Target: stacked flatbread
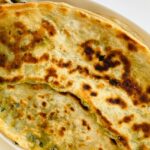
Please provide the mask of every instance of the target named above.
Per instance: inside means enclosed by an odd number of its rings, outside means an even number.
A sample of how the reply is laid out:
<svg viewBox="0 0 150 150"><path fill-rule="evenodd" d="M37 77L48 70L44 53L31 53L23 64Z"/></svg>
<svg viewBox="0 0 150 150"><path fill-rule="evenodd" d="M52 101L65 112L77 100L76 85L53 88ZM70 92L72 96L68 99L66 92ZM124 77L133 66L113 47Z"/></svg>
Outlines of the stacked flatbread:
<svg viewBox="0 0 150 150"><path fill-rule="evenodd" d="M65 4L46 2L34 3L16 4L6 4L0 6L0 131L17 144L27 150L150 150L150 53L149 49L133 37L112 22L102 17L86 11Z"/></svg>

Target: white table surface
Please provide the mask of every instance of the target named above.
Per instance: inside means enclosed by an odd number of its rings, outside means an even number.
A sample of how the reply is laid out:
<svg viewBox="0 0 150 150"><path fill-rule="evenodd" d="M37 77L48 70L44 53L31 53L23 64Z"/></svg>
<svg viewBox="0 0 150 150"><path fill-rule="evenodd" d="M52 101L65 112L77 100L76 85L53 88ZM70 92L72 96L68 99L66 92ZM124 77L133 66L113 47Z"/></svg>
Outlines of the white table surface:
<svg viewBox="0 0 150 150"><path fill-rule="evenodd" d="M150 0L93 0L111 9L124 16L135 23L149 33L150 33Z"/></svg>

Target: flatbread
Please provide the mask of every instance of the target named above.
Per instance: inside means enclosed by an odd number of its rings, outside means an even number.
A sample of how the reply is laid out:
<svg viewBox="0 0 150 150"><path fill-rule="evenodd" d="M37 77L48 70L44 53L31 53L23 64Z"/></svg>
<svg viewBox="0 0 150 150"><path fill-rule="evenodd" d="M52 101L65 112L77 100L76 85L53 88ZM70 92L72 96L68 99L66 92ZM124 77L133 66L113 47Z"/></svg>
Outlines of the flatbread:
<svg viewBox="0 0 150 150"><path fill-rule="evenodd" d="M1 113L0 118L0 127L2 131L7 136L14 140L16 144L18 144L26 149L41 150L74 150L78 149L89 150L110 149L117 150L117 146L112 139L107 137L102 129L96 121L95 115L90 115L82 106L77 98L66 93L59 93L51 89L48 85L40 84L20 84L18 85L8 85L5 89L0 91L0 98L1 96L0 105L0 109Z"/></svg>
<svg viewBox="0 0 150 150"><path fill-rule="evenodd" d="M142 149L150 149L150 77L150 54L149 49L129 34L110 21L102 17L86 11L64 4L59 3L43 2L37 3L31 3L0 6L0 81L1 83L0 88L4 89L8 83L20 84L24 82L37 84L37 83L49 85L53 89L59 92L65 92L70 93L76 97L79 98L90 114L95 114L97 119L97 123L104 128L108 137L113 137L117 145L123 149L135 150Z"/></svg>

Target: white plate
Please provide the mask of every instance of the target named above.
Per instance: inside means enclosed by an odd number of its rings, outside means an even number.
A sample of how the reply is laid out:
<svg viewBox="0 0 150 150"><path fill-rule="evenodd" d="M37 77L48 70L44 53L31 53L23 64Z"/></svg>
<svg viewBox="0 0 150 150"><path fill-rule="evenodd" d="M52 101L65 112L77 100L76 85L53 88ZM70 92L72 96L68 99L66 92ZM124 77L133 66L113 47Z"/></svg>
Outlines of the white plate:
<svg viewBox="0 0 150 150"><path fill-rule="evenodd" d="M110 8L120 14L126 17L130 20L137 24L138 25L142 28L147 32L150 34L150 4L150 0L93 0L95 1L101 4L102 4L107 7Z"/></svg>
<svg viewBox="0 0 150 150"><path fill-rule="evenodd" d="M52 0L50 1L61 2L65 2L74 6L75 6L89 10L101 15L105 17L110 19L118 24L123 27L123 28L131 33L139 39L146 45L150 48L150 35L147 33L142 29L127 19L115 12L103 6L98 3L88 0ZM0 150L21 150L21 148L19 148L9 140L4 137L4 136L0 134Z"/></svg>

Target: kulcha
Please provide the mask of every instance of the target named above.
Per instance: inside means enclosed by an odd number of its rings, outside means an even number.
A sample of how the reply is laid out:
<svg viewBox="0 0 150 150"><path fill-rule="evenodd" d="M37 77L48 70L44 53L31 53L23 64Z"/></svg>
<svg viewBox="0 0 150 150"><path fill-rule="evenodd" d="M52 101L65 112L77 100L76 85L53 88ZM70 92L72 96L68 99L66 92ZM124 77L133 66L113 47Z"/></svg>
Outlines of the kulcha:
<svg viewBox="0 0 150 150"><path fill-rule="evenodd" d="M63 3L43 2L29 2L31 3L10 4L0 5L0 102L0 128L1 132L14 141L20 146L28 150L83 150L143 150L150 150L150 52L148 48L135 38L113 22L95 14Z"/></svg>

